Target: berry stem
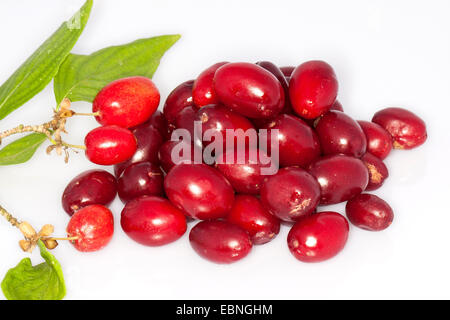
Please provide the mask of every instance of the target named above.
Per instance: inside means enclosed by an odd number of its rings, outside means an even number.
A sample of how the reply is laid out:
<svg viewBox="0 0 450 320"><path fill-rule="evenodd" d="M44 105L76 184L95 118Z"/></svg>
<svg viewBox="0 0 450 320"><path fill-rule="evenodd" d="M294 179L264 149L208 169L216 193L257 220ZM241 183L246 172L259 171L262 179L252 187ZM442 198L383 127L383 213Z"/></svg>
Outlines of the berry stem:
<svg viewBox="0 0 450 320"><path fill-rule="evenodd" d="M9 213L5 208L0 205L0 215L4 217L11 225L18 228L21 222Z"/></svg>
<svg viewBox="0 0 450 320"><path fill-rule="evenodd" d="M79 239L78 235L73 237L42 237L42 240L47 240L64 241L73 241Z"/></svg>
<svg viewBox="0 0 450 320"><path fill-rule="evenodd" d="M99 112L91 113L80 113L76 112L72 115L79 116L92 116L96 117L100 115L100 113Z"/></svg>

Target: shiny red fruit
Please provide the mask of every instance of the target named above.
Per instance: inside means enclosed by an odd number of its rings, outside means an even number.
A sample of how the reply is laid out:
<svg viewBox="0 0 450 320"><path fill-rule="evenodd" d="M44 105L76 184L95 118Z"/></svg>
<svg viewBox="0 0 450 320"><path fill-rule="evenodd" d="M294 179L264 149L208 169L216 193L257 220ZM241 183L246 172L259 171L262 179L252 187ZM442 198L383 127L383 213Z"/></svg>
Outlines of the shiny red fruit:
<svg viewBox="0 0 450 320"><path fill-rule="evenodd" d="M161 147L158 154L161 166L166 173L168 173L170 169L176 165L183 163L190 164L194 163L195 157L195 153L194 144L186 142L184 139L180 141L166 141ZM172 156L172 151L180 160L180 162L176 163L173 161L175 160ZM185 154L183 150L188 150L188 147L190 151ZM202 158L201 148L200 151L200 162Z"/></svg>
<svg viewBox="0 0 450 320"><path fill-rule="evenodd" d="M271 135L271 130L278 129L279 131L276 136L278 141L279 149L279 162L281 166L300 166L305 167L315 160L320 156L320 147L318 138L315 132L303 121L295 116L282 114L261 128L263 129L267 129L267 146L269 151L272 142ZM263 149L265 143L262 141ZM265 138L265 133L261 135Z"/></svg>
<svg viewBox="0 0 450 320"><path fill-rule="evenodd" d="M280 67L280 69L286 78L287 77L291 77L292 74L295 69L295 67L293 66L282 66L284 67Z"/></svg>
<svg viewBox="0 0 450 320"><path fill-rule="evenodd" d="M279 170L277 174L267 177L261 189L261 201L264 207L271 213L283 221L291 222L296 221L313 213L318 205L320 198L320 187L315 178L303 169L296 167L288 167Z"/></svg>
<svg viewBox="0 0 450 320"><path fill-rule="evenodd" d="M351 223L360 228L371 231L380 231L385 229L390 226L394 218L394 214L392 209L387 202L377 196L369 194L361 194L347 202L346 211L347 216Z"/></svg>
<svg viewBox="0 0 450 320"><path fill-rule="evenodd" d="M220 102L230 108L234 111L250 118L273 118L283 109L285 101L284 92L280 83L273 74L263 68L251 63L229 63L217 69L214 79L214 89Z"/></svg>
<svg viewBox="0 0 450 320"><path fill-rule="evenodd" d="M389 175L388 170L386 166L383 161L373 155L367 152L361 159L366 166L369 172L369 182L365 190L368 191L372 191L377 189L381 187L386 179L387 179Z"/></svg>
<svg viewBox="0 0 450 320"><path fill-rule="evenodd" d="M280 220L271 214L266 210L255 196L247 195L237 195L233 207L231 211L226 218L227 221L239 226L248 232L251 238L253 244L257 245L266 243L274 239L274 237L280 232Z"/></svg>
<svg viewBox="0 0 450 320"><path fill-rule="evenodd" d="M127 203L121 214L121 226L124 231L130 238L139 243L148 246L161 246L176 241L186 232L187 228L186 218L182 212L174 206L166 199L155 196L144 196L135 199Z"/></svg>
<svg viewBox="0 0 450 320"><path fill-rule="evenodd" d="M235 262L243 258L249 254L252 248L252 243L248 234L245 230L238 226L224 221L202 221L195 226L191 231L189 237L191 245L196 252L201 256L206 259L216 263L227 264Z"/></svg>
<svg viewBox="0 0 450 320"><path fill-rule="evenodd" d="M358 123L362 129L366 137L367 143L367 151L382 160L386 158L389 154L393 148L392 143L392 138L390 134L384 129L380 126L375 123L366 121L358 121Z"/></svg>
<svg viewBox="0 0 450 320"><path fill-rule="evenodd" d="M117 193L117 183L115 177L108 172L103 170L90 170L85 172L84 172L77 176L68 184L63 193L62 198L62 205L65 211L71 216L77 211L89 205L97 204L107 206L113 201Z"/></svg>
<svg viewBox="0 0 450 320"><path fill-rule="evenodd" d="M194 106L194 103L192 95L192 91L194 80L190 80L182 83L173 90L168 96L166 100L165 104L163 108L163 112L169 124L173 124L176 118L180 111L189 106Z"/></svg>
<svg viewBox="0 0 450 320"><path fill-rule="evenodd" d="M150 126L155 128L159 132L162 137L164 141L169 139L170 138L170 134L168 124L166 119L164 115L161 111L157 110L150 118L146 123Z"/></svg>
<svg viewBox="0 0 450 320"><path fill-rule="evenodd" d="M126 169L118 180L118 193L121 200L125 203L144 195L153 196L162 196L164 192L163 189L163 174L160 167L149 162L142 162L140 163L132 164Z"/></svg>
<svg viewBox="0 0 450 320"><path fill-rule="evenodd" d="M234 200L234 192L231 185L218 170L203 164L181 164L172 168L167 175L164 182L164 186L166 194L172 203L190 217L203 220L221 218L225 217L232 207Z"/></svg>
<svg viewBox="0 0 450 320"><path fill-rule="evenodd" d="M321 189L321 199L320 204L325 205L339 203L350 199L364 191L368 185L369 175L367 168L361 160L349 156L341 155L335 155L333 156L327 156L320 159L313 163L310 167L309 172L316 178L320 185Z"/></svg>
<svg viewBox="0 0 450 320"><path fill-rule="evenodd" d="M101 165L114 165L125 161L131 158L137 149L137 143L136 138L130 130L116 126L103 126L95 129L89 132L85 138L86 154L87 158L93 163Z"/></svg>
<svg viewBox="0 0 450 320"><path fill-rule="evenodd" d="M270 159L264 151L256 148L248 148L244 149L228 149L222 154L218 155L216 162L216 167L229 181L237 193L250 194L258 194L264 179L270 172L271 163L262 161L270 161ZM277 164L273 164L275 168L279 168Z"/></svg>
<svg viewBox="0 0 450 320"><path fill-rule="evenodd" d="M160 95L158 90L150 78L136 76L138 77L133 77L116 80L104 87L97 95L93 102L93 112L99 114L96 118L99 123L104 126L109 125L115 125L126 128L136 126L147 121L158 107L160 100Z"/></svg>
<svg viewBox="0 0 450 320"><path fill-rule="evenodd" d="M219 102L215 93L213 85L213 81L216 70L228 62L221 62L215 64L211 66L205 70L198 76L193 85L192 95L194 103L198 107L202 107L211 104L216 104Z"/></svg>
<svg viewBox="0 0 450 320"><path fill-rule="evenodd" d="M386 108L376 113L371 121L376 123L389 132L393 140L393 147L396 149L411 149L421 145L427 140L427 134L426 125L424 121L412 112L401 108Z"/></svg>
<svg viewBox="0 0 450 320"><path fill-rule="evenodd" d="M295 112L302 117L308 119L313 119L318 117L328 111L336 100L338 89L338 83L334 71L330 65L322 61L310 61L302 64L295 69L291 77L289 84L289 88L291 104Z"/></svg>
<svg viewBox="0 0 450 320"><path fill-rule="evenodd" d="M85 252L91 252L100 250L110 242L114 232L114 219L110 210L102 205L90 205L78 211L72 216L67 228L67 237L77 237L77 239L70 241L78 251Z"/></svg>
<svg viewBox="0 0 450 320"><path fill-rule="evenodd" d="M349 227L347 220L341 215L335 212L320 212L297 222L292 228L288 235L288 245L290 250L294 257L303 262L320 262L331 258L337 255L344 247L348 239Z"/></svg>
<svg viewBox="0 0 450 320"><path fill-rule="evenodd" d="M197 107L193 106L188 106L179 112L179 113L176 117L173 123L174 128L179 129L186 129L189 133L191 137L192 141L194 141L194 132L195 126L194 121L198 120L197 119Z"/></svg>
<svg viewBox="0 0 450 320"><path fill-rule="evenodd" d="M158 152L164 140L159 131L151 122L146 122L130 130L136 138L137 142L137 149L131 158L114 166L115 176L119 178L123 171L132 164L142 162L150 162L155 164L159 164Z"/></svg>
<svg viewBox="0 0 450 320"><path fill-rule="evenodd" d="M324 155L344 154L360 158L366 151L367 141L364 133L358 123L346 114L339 111L329 111L321 117L316 126L315 130L319 138L322 151Z"/></svg>

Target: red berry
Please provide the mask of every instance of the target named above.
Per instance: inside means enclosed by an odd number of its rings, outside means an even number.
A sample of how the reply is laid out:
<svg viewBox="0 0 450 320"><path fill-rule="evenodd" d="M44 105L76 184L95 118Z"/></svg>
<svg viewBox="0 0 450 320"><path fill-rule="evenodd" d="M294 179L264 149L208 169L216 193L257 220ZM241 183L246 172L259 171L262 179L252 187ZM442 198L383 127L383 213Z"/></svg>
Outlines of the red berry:
<svg viewBox="0 0 450 320"><path fill-rule="evenodd" d="M266 210L255 196L247 195L237 195L233 207L226 219L229 222L239 226L248 232L254 245L263 244L272 240L280 232L280 221Z"/></svg>
<svg viewBox="0 0 450 320"><path fill-rule="evenodd" d="M182 210L190 217L203 220L221 218L225 217L232 207L234 200L234 192L231 185L218 170L203 164L181 164L172 168L167 175L164 182L164 187L167 195L171 202L177 207Z"/></svg>
<svg viewBox="0 0 450 320"><path fill-rule="evenodd" d="M180 111L189 106L194 106L193 98L192 95L192 91L194 80L190 80L183 83L176 87L168 96L166 100L165 104L163 108L163 112L169 124L174 124L176 118Z"/></svg>
<svg viewBox="0 0 450 320"><path fill-rule="evenodd" d="M158 90L154 84L150 79L143 77L131 77L114 81L102 89L97 95L93 103L93 112L99 114L96 118L98 122L104 126L109 125L116 125L121 127L128 128L138 125L148 120L158 107L160 100L160 95Z"/></svg>
<svg viewBox="0 0 450 320"><path fill-rule="evenodd" d="M323 154L325 155L344 154L360 158L366 151L367 142L364 133L358 123L346 114L339 111L329 111L320 118L316 126L315 130L318 136Z"/></svg>
<svg viewBox="0 0 450 320"><path fill-rule="evenodd" d="M362 129L366 137L367 143L367 151L382 160L386 158L392 150L392 138L390 134L384 129L380 126L375 123L366 121L358 121L358 123Z"/></svg>
<svg viewBox="0 0 450 320"><path fill-rule="evenodd" d="M189 145L185 140L177 141L172 141L168 140L161 147L158 154L160 163L163 169L167 174L171 168L178 164L183 163L192 164L195 159L195 152L194 145L189 142ZM179 163L175 163L172 154L172 153L176 147L179 151L176 155L181 159L184 159ZM183 152L186 148L186 151L188 147L190 147L190 153L185 155Z"/></svg>
<svg viewBox="0 0 450 320"><path fill-rule="evenodd" d="M351 223L360 228L371 231L380 231L385 229L390 226L394 218L394 214L392 209L387 202L376 196L371 194L361 194L347 202L346 209L347 216Z"/></svg>
<svg viewBox="0 0 450 320"><path fill-rule="evenodd" d="M366 189L369 179L369 174L367 168L361 160L351 157L343 155L336 155L332 156L327 156L319 159L310 166L309 172L316 178L320 185L321 189L321 199L320 204L325 205L338 203L349 200Z"/></svg>
<svg viewBox="0 0 450 320"><path fill-rule="evenodd" d="M166 140L170 138L170 134L168 126L168 124L164 115L161 111L157 110L155 112L146 123L148 126L153 127L158 131L164 140Z"/></svg>
<svg viewBox="0 0 450 320"><path fill-rule="evenodd" d="M229 264L237 261L248 255L252 247L252 243L248 234L245 230L240 227L225 221L202 221L195 226L191 231L189 236L190 242L194 250L202 257L216 263Z"/></svg>
<svg viewBox="0 0 450 320"><path fill-rule="evenodd" d="M130 130L136 138L137 142L137 149L133 156L129 159L114 166L115 176L119 178L123 171L132 164L142 162L150 162L155 164L159 163L158 155L158 151L163 143L163 138L160 133L150 122L146 122Z"/></svg>
<svg viewBox="0 0 450 320"><path fill-rule="evenodd" d="M320 187L315 178L302 169L295 167L288 167L279 170L277 174L267 178L261 189L261 201L264 206L271 213L282 220L290 222L298 220L313 213L319 203L320 197Z"/></svg>
<svg viewBox="0 0 450 320"><path fill-rule="evenodd" d="M110 241L114 232L114 219L110 210L102 205L90 205L78 211L72 216L67 228L67 233L68 237L79 237L75 240L70 241L77 250L84 252L98 251L107 245Z"/></svg>
<svg viewBox="0 0 450 320"><path fill-rule="evenodd" d="M125 233L133 240L141 244L149 246L159 246L167 244L177 240L186 232L187 228L186 219L183 213L173 205L166 199L154 196L145 196L135 199L127 203L121 214L121 226Z"/></svg>
<svg viewBox="0 0 450 320"><path fill-rule="evenodd" d="M410 111L400 108L386 108L376 113L371 121L379 125L389 132L393 140L393 147L396 149L411 149L421 145L427 140L427 133L426 126L423 120Z"/></svg>
<svg viewBox="0 0 450 320"><path fill-rule="evenodd" d="M278 129L279 133L276 136L278 140L279 150L279 162L281 166L300 166L305 167L315 160L320 156L320 147L318 138L315 132L303 121L295 116L282 114L269 123L262 127L262 129L267 129L267 147L271 146L271 129ZM263 133L261 136L265 136Z"/></svg>
<svg viewBox="0 0 450 320"><path fill-rule="evenodd" d="M322 61L310 61L302 64L295 69L291 77L289 85L290 98L292 106L295 112L302 117L308 119L313 119L318 117L329 110L335 101L337 96L338 88L338 83L334 71L330 65Z"/></svg>
<svg viewBox="0 0 450 320"><path fill-rule="evenodd" d="M246 148L245 150L233 149L228 149L217 157L218 162L216 165L217 169L226 177L233 187L236 192L247 194L258 194L266 174L263 170L264 167L267 171L271 167L271 163L264 164L260 161L269 159L266 153L262 150L254 148ZM242 151L242 155L238 153ZM231 161L227 161L228 157Z"/></svg>
<svg viewBox="0 0 450 320"><path fill-rule="evenodd" d="M320 262L331 258L338 254L344 247L348 239L349 227L347 220L341 215L335 212L320 212L297 222L292 228L288 235L288 245L290 250L294 257L303 262Z"/></svg>
<svg viewBox="0 0 450 320"><path fill-rule="evenodd" d="M293 66L283 66L285 67L280 67L280 69L286 78L287 77L291 77L292 74L295 69L295 67Z"/></svg>
<svg viewBox="0 0 450 320"><path fill-rule="evenodd" d="M149 162L142 162L140 163L132 164L126 169L118 180L118 193L121 200L125 203L144 195L155 196L163 196L163 174L160 167Z"/></svg>
<svg viewBox="0 0 450 320"><path fill-rule="evenodd" d="M273 118L283 109L285 100L283 88L280 83L273 74L263 68L251 63L229 63L217 69L214 79L214 89L220 102L235 111L250 118Z"/></svg>
<svg viewBox="0 0 450 320"><path fill-rule="evenodd" d="M65 211L71 216L77 211L89 205L98 204L106 206L110 204L114 199L117 193L117 183L115 177L108 172L103 170L90 170L85 172L84 172L74 178L66 187L62 196L62 205Z"/></svg>
<svg viewBox="0 0 450 320"><path fill-rule="evenodd" d="M191 135L191 139L194 140L194 121L196 121L197 113L197 107L193 106L188 106L179 112L179 113L176 117L173 124L174 128L179 129L186 129L189 133ZM198 143L200 144L200 140Z"/></svg>
<svg viewBox="0 0 450 320"><path fill-rule="evenodd" d="M386 166L383 161L373 155L367 152L361 159L366 166L369 172L369 182L365 190L370 191L375 190L381 187L386 179L387 179L389 175L388 170Z"/></svg>
<svg viewBox="0 0 450 320"><path fill-rule="evenodd" d="M198 76L193 85L192 95L194 103L198 107L202 107L206 105L212 104L216 104L219 102L216 96L213 86L213 81L216 70L228 62L221 62L215 64L211 66L205 70Z"/></svg>
<svg viewBox="0 0 450 320"><path fill-rule="evenodd" d="M114 126L106 126L97 128L89 132L85 138L86 152L87 158L93 163L101 165L114 165L125 161L131 158L137 149L137 142L135 137L130 130L113 125Z"/></svg>
<svg viewBox="0 0 450 320"><path fill-rule="evenodd" d="M342 105L337 99L333 104L331 108L330 109L330 110L334 110L342 112L344 112L344 110Z"/></svg>

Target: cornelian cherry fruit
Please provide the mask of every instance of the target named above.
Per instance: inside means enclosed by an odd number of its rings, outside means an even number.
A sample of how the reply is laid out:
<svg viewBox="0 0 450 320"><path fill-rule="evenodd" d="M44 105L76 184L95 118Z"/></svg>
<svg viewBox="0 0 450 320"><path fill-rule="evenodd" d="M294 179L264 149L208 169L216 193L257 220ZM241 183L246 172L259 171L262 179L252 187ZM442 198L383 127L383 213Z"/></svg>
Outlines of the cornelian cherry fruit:
<svg viewBox="0 0 450 320"><path fill-rule="evenodd" d="M363 131L366 137L367 143L367 151L382 160L386 158L389 154L393 148L392 143L392 137L387 131L377 124L372 122L364 121L357 121Z"/></svg>
<svg viewBox="0 0 450 320"><path fill-rule="evenodd" d="M219 102L216 96L214 89L213 82L214 76L218 68L228 63L226 62L222 62L214 64L205 70L198 76L193 85L192 95L194 103L198 107L202 107L206 105L212 104L216 104Z"/></svg>
<svg viewBox="0 0 450 320"><path fill-rule="evenodd" d="M375 195L363 193L348 201L346 207L346 214L351 223L360 228L371 231L380 231L385 229L390 226L394 218L394 214L392 209L387 202Z"/></svg>
<svg viewBox="0 0 450 320"><path fill-rule="evenodd" d="M369 182L365 190L368 191L372 191L380 188L389 175L388 170L386 166L382 160L376 157L370 153L366 153L361 159L366 166L369 172Z"/></svg>
<svg viewBox="0 0 450 320"><path fill-rule="evenodd" d="M163 108L163 112L169 124L173 124L180 111L189 106L194 106L194 100L193 102L192 92L194 80L191 80L184 82L175 88L168 96L165 103Z"/></svg>

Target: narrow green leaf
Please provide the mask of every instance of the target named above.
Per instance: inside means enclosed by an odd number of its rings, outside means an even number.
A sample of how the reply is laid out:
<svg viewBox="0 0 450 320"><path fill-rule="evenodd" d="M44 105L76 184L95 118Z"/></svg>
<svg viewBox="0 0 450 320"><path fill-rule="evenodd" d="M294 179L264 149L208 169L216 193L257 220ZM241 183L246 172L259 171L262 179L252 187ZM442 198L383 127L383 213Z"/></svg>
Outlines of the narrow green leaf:
<svg viewBox="0 0 450 320"><path fill-rule="evenodd" d="M33 267L29 258L23 259L16 267L9 270L1 284L2 291L8 300L62 300L66 294L66 288L61 266L54 256L48 252L43 243L39 240L38 244L41 255L46 261Z"/></svg>
<svg viewBox="0 0 450 320"><path fill-rule="evenodd" d="M137 40L125 45L109 47L96 52L90 55L80 55L70 54L61 66L54 80L54 87L55 97L58 104L65 98L69 98L72 101L85 101L92 102L99 91L107 84L117 79L132 76L143 76L151 78L159 65L161 59L164 54L180 37L180 35L167 35Z"/></svg>
<svg viewBox="0 0 450 320"><path fill-rule="evenodd" d="M38 133L34 133L23 137L11 143L0 150L0 166L12 165L19 164L26 162L33 156L37 149L47 138L45 134Z"/></svg>
<svg viewBox="0 0 450 320"><path fill-rule="evenodd" d="M60 65L65 59L72 49L82 32L87 22L93 4L93 0L87 0L81 9L73 16L71 20L64 22L59 29L38 48L14 73L0 88L0 120L24 104L47 86L47 85L56 74Z"/></svg>

